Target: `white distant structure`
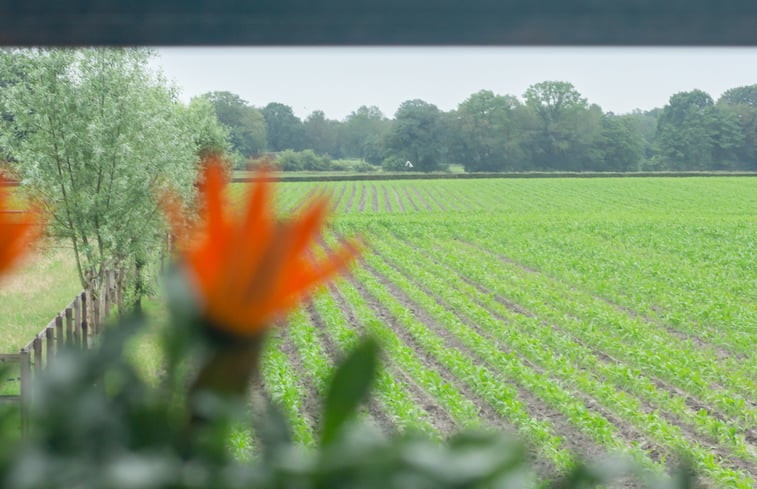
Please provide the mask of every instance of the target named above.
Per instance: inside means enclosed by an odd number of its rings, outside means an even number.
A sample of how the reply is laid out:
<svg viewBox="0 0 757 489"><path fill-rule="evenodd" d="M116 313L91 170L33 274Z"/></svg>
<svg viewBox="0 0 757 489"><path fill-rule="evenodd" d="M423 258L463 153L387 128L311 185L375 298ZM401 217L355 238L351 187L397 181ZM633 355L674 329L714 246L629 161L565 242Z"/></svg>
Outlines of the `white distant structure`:
<svg viewBox="0 0 757 489"><path fill-rule="evenodd" d="M408 168L413 168L413 165L408 159L405 163L405 167Z"/></svg>

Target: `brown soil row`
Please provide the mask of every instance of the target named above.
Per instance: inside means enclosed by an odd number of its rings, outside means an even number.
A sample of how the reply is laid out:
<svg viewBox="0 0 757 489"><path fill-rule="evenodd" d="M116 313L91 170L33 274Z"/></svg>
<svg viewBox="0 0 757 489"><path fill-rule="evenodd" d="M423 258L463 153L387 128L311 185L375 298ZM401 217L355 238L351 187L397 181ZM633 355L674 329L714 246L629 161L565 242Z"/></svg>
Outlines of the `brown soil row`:
<svg viewBox="0 0 757 489"><path fill-rule="evenodd" d="M371 195L371 209L375 212L379 211L378 196L377 189L375 184L371 183L370 187Z"/></svg>
<svg viewBox="0 0 757 489"><path fill-rule="evenodd" d="M306 193L304 197L295 204L290 211L291 214L295 214L301 210L305 205L307 203L315 196L318 191L322 191L319 188L313 187Z"/></svg>
<svg viewBox="0 0 757 489"><path fill-rule="evenodd" d="M420 203L425 207L427 211L431 211L433 210L428 200L423 195L419 190L417 187L413 186L412 188L413 192Z"/></svg>
<svg viewBox="0 0 757 489"><path fill-rule="evenodd" d="M403 342L417 352L418 356L425 368L437 371L444 381L451 386L459 390L458 379L442 365L429 355L424 354L409 333L401 327L389 311L385 310L371 294L356 280L352 278L351 283L378 317L388 326L392 329ZM432 394L424 391L426 403L432 405L430 413L445 413L444 417L437 415L432 418L434 426L445 436L450 436L461 429L451 418L444 408L434 399ZM407 379L412 377L409 373L404 373L403 377Z"/></svg>
<svg viewBox="0 0 757 489"><path fill-rule="evenodd" d="M595 458L605 452L602 448L573 426L568 418L557 410L549 406L522 386L512 383L509 379L502 378L502 383L515 387L519 401L528 407L530 416L538 420L547 422L553 426L556 432L562 436L568 449L579 456L586 458ZM490 368L476 353L472 351L440 324L424 309L402 290L395 285L373 267L366 266L367 270L375 276L383 286L432 332L444 339L450 348L456 349L464 354L479 366ZM466 397L472 400L479 406L485 406L494 412L489 403L477 396L466 393ZM446 308L453 310L441 298L430 293L420 284L416 283L422 291L436 300ZM481 334L478 327L467 318L460 318L463 323L472 328L476 333ZM493 415L501 424L507 422L502 417L495 413Z"/></svg>
<svg viewBox="0 0 757 489"><path fill-rule="evenodd" d="M401 212L405 213L406 211L406 207L396 187L392 186L392 191L398 207Z"/></svg>
<svg viewBox="0 0 757 489"><path fill-rule="evenodd" d="M738 457L727 448L720 445L719 441L713 437L700 435L693 426L681 421L669 412L661 411L649 403L640 400L646 413L658 412L668 423L678 428L684 437L693 443L697 443L718 456L722 460L721 465L748 473L757 473L757 466L751 461ZM580 340L554 325L544 322L544 326L549 327L579 344L587 348L595 354L600 362L616 364L622 363L603 352L586 345ZM600 411L605 417L624 432L628 431L625 423L615 420L612 414L598 405L595 400L579 393L579 397L585 398L587 406L591 405L593 409ZM493 298L513 312L531 317L536 317L533 313L507 299L495 294ZM447 309L455 310L439 297L430 292L422 285L409 276L405 275L409 280L413 281L418 288L434 298ZM489 335L482 331L468 318L455 312L456 316L478 333L495 342ZM489 295L491 291L459 274L456 278L473 286L482 293ZM477 305L486 311L499 321L507 322L508 320L490 309L485 304L475 301ZM522 360L537 371L541 371L538 367L522 357ZM615 385L616 389L625 393L630 396L635 395ZM399 271L400 270L382 255L385 262ZM638 441L645 437L637 432L634 438ZM654 447L653 452L660 451L660 447ZM455 273L452 269L446 269L450 273ZM750 436L746 435L748 440Z"/></svg>
<svg viewBox="0 0 757 489"><path fill-rule="evenodd" d="M662 329L679 340L691 342L701 349L710 351L714 354L721 360L728 358L734 358L738 359L745 358L745 355L740 353L731 351L724 347L707 341L690 333L681 331L664 322L620 304L606 297L597 294L589 290L582 289L596 299L633 318L638 319L646 323ZM515 266L531 274L541 274L546 276L555 281L562 282L559 278L524 265L510 258L484 248L476 244L464 241L458 240L459 243L482 251L494 257L501 262Z"/></svg>
<svg viewBox="0 0 757 489"><path fill-rule="evenodd" d="M415 201L410 194L409 190L407 186L404 187L404 192L414 211L417 212L419 211L419 208ZM428 206L426 206L427 208L428 210Z"/></svg>
<svg viewBox="0 0 757 489"><path fill-rule="evenodd" d="M565 447L579 458L595 460L608 453L588 436L576 428L564 414L548 405L525 388L517 384L511 384L516 390L518 400L528 407L530 416L537 420L550 424L563 440ZM414 303L408 296L394 286L379 273L372 269L370 270L385 285L393 296L408 307L418 319L448 343L449 348L454 348L465 354L477 365L486 367L487 363L464 345L430 317L427 312ZM659 462L667 458L672 463L669 453L658 446L645 441L640 433L631 426L622 422L600 406L596 406L595 410L616 427L627 444L638 441L649 454L652 459ZM512 433L515 428L505 419L499 415L487 401L471 391L467 385L459 381L453 385L485 413L482 417L490 426ZM538 453L538 447L531 447L530 457L538 472L547 476L554 473L554 467ZM613 488L638 488L640 484L630 480L621 480L613 484ZM419 354L425 356L420 348L406 332L400 335L404 342L415 349ZM397 331L397 327L389 312L385 311L384 319L389 318L391 328ZM434 359L426 360L439 372L445 368L437 365ZM591 399L582 399L591 408L597 403ZM369 293L364 292L364 297L368 302L372 299ZM384 310L382 305L374 305L376 311ZM502 383L511 383L503 378Z"/></svg>
<svg viewBox="0 0 757 489"><path fill-rule="evenodd" d="M338 208L345 194L346 190L346 185L343 184L336 198L332 201L332 205L331 206L332 211Z"/></svg>
<svg viewBox="0 0 757 489"><path fill-rule="evenodd" d="M544 413L550 413L545 416L555 427L557 433L564 437L567 448L582 457L595 459L606 452L574 426L566 416L545 404L522 386L517 386L520 396L534 413L534 418L544 417ZM598 403L595 399L581 392L574 391L570 393L588 408L602 416L618 430L625 443L629 445L634 444L647 452L651 459L659 463L664 460L670 468L678 464L674 454L659 444L649 439L643 432L619 418L611 411ZM413 304L410 309L418 319L439 335L447 340L450 346L464 352L477 363L486 364L484 360L480 359L456 338L439 325L408 296L375 270L369 269L397 299L404 303ZM712 443L703 442L692 429L681 423L675 422L685 437L711 451L719 458L722 466L746 473L754 473L754 464L737 458L727 450ZM499 342L483 331L469 318L461 314L455 313L458 319L484 338L493 343ZM415 281L415 285L448 309L453 310L443 299L427 290L422 284ZM546 377L548 373L524 357L520 357L525 364ZM618 487L637 487L632 481L623 481ZM503 351L513 353L506 345L499 343ZM654 412L653 407L646 405L646 412Z"/></svg>
<svg viewBox="0 0 757 489"><path fill-rule="evenodd" d="M413 400L415 405L419 406L428 413L428 420L441 434L452 430L447 427L446 423L454 424L450 417L421 389L412 381L412 377L407 375L395 365L392 364L391 358L385 358L384 363L395 375L395 379L401 383ZM364 328L360 320L358 320L354 311L335 286L329 285L329 292L350 324L362 333L365 334ZM390 420L391 426L386 432L393 432L395 427L394 422ZM444 415L436 416L432 413L439 413L439 411L444 412ZM371 402L377 402L374 397Z"/></svg>
<svg viewBox="0 0 757 489"><path fill-rule="evenodd" d="M448 189L440 189L440 191L443 195L442 197L446 202L450 203L454 210L471 210L470 205L463 200L457 192L453 192Z"/></svg>
<svg viewBox="0 0 757 489"><path fill-rule="evenodd" d="M350 187L350 192L346 202L345 207L344 213L349 213L352 208L356 192L356 184L352 183Z"/></svg>
<svg viewBox="0 0 757 489"><path fill-rule="evenodd" d="M445 212L449 210L446 204L444 204L430 191L428 187L424 189L426 195L441 211ZM421 195L418 189L415 188L416 193L420 196Z"/></svg>
<svg viewBox="0 0 757 489"><path fill-rule="evenodd" d="M482 418L488 425L511 432L515 429L506 419L502 418L488 402L473 392L470 386L458 379L432 357L424 352L413 338L377 300L359 284L355 282L356 287L369 305L398 335L403 342L415 350L426 365L440 373L444 379L480 408ZM543 402L521 386L515 385L519 399L527 406L532 417L554 425L556 432L564 437L567 448L580 457L594 458L606 452L587 436L576 429L566 416ZM450 348L456 348L465 354L478 365L484 366L485 362L459 342L440 326L421 308L374 269L368 267L396 298L401 302L422 322L432 331L448 342ZM628 443L641 439L640 434L628 425L619 430ZM619 420L606 413L611 423L621 424ZM667 453L660 450L656 457L659 462ZM626 481L621 487L636 487ZM539 465L551 465L542 459ZM503 383L507 383L507 379L502 379Z"/></svg>
<svg viewBox="0 0 757 489"><path fill-rule="evenodd" d="M682 339L693 339L694 337L676 330L669 326L632 310L624 306L619 305L606 298L593 294L594 298L614 307L618 311L625 314L634 319L638 319L652 326L659 328L677 338ZM521 264L509 258L485 249L479 245L457 239L458 243L487 254L504 263L510 264L530 273L537 274L541 272ZM720 360L727 356L731 358L737 358L735 354L698 338L695 342L703 352L712 354ZM691 405L705 406L708 412L712 412L710 408L690 394L686 394L692 401ZM649 379L661 386L669 384L650 375ZM744 396L745 403L753 409L757 408L757 404ZM726 390L724 386L712 383L712 388L716 390ZM553 280L561 283L561 280L548 274L541 274ZM570 318L581 320L581 318L567 313ZM683 392L678 388L671 386L676 392ZM726 416L721 413L716 413L719 417ZM757 437L756 433L749 436Z"/></svg>
<svg viewBox="0 0 757 489"><path fill-rule="evenodd" d="M360 198L358 206L358 209L361 213L365 211L366 199L366 185L362 184L360 188L361 188L360 193Z"/></svg>
<svg viewBox="0 0 757 489"><path fill-rule="evenodd" d="M331 364L338 364L342 353L331 337L322 318L310 300L306 306L306 311L320 341ZM373 423L383 432L390 432L394 430L394 424L387 415L375 399L371 399L368 404L367 408L368 414Z"/></svg>
<svg viewBox="0 0 757 489"><path fill-rule="evenodd" d="M393 210L387 187L383 185L382 186L382 191L384 198L385 206L385 210L388 212L392 212Z"/></svg>
<svg viewBox="0 0 757 489"><path fill-rule="evenodd" d="M320 425L321 407L321 400L320 396L313 385L307 370L304 366L298 352L287 331L282 335L281 350L286 355L299 383L303 387L304 395L302 401L301 412L308 420L308 424L315 429Z"/></svg>

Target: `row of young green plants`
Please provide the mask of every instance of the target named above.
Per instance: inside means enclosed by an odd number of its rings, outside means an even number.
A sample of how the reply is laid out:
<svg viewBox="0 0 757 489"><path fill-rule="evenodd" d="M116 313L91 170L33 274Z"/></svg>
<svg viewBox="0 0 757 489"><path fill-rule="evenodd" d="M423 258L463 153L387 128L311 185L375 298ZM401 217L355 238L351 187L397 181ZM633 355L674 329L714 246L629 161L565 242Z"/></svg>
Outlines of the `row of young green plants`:
<svg viewBox="0 0 757 489"><path fill-rule="evenodd" d="M491 345L491 339L478 334L446 308L438 303L437 298L420 291L420 283L411 283L407 277L401 275L379 257L368 257L367 262L398 287L413 300L415 304L427 311L438 325L445 328L470 351L476 353L471 361L475 363L475 356L496 367L491 375L495 378L494 382L502 384L502 388L513 388L500 376L495 373L500 370L509 378L519 378L525 386L539 381L540 373L533 370L528 363L521 361L518 355L498 345ZM400 318L406 326L415 328L418 335L428 335L437 338L437 345L445 343L444 339L418 317L407 312L407 308L399 299L386 289L380 278L362 270L357 272L357 276L370 292L379 297L385 307ZM602 431L597 441L603 442L614 441L619 448L624 444L617 440L617 434L602 416L594 415L583 409L565 393L556 401L568 403L567 411L579 412L576 419L580 419L584 426L602 427ZM486 320L481 316L472 318L477 321ZM484 371L491 371L490 367L483 367ZM457 283L452 288L457 289Z"/></svg>
<svg viewBox="0 0 757 489"><path fill-rule="evenodd" d="M289 423L293 440L304 446L313 446L315 442L311 419L309 420L303 406L306 395L305 388L301 382L298 375L282 347L282 332L276 332L268 336L261 357L261 378L267 394L271 399L282 411Z"/></svg>
<svg viewBox="0 0 757 489"><path fill-rule="evenodd" d="M567 263L563 260L563 270L567 269L573 272L569 277L571 285L594 276L592 271L602 271L591 264L597 262L606 268L622 266L617 264L620 260L614 260L611 254L604 260L594 260L599 252L607 255L612 252L603 250L600 245L588 239L580 243L572 242L568 244L562 241L554 243L549 243L549 239L545 240L534 237L533 233L529 236L534 239L513 239L507 244L512 248L516 248L519 252L538 256L542 260L550 260L557 261L573 250L589 250L590 254L589 258L580 256ZM661 278L661 274L657 270L666 263L666 255L661 255L651 266L641 267L638 262L646 263L646 258L649 254L649 249L634 249L633 252L623 253L622 268L611 277L620 277L618 288L628 289L632 287L632 297L638 297L644 292L661 290L667 287L660 285L661 280L657 280L650 285L649 280ZM753 336L748 331L744 333L742 325L742 331L733 331L732 334L715 333L717 337L728 342L727 338L737 338L731 341L731 349L736 348L745 355L752 355L733 360L728 364L724 366L724 370L729 372L746 370L747 374L752 378L754 371L753 365L755 357L752 353ZM494 239L502 243L508 240L508 236L522 236L532 230L534 225L532 220L514 229L498 234ZM686 286L695 283L692 277L686 277L678 282L682 285L678 287L671 287L675 293L667 293L672 297L679 298L685 294L679 292L686 292ZM706 302L701 300L690 300L673 309L676 311L685 311L693 308L695 304L700 304ZM534 253L534 247L545 246L545 241L552 245L542 253ZM714 281L698 279L697 287L706 287L701 284L712 284ZM634 273L635 270L634 280L623 278L623 273ZM682 273L675 274L675 270L670 269L671 273L664 275L673 279ZM690 350L701 350L701 344L690 345ZM599 222L597 226L592 226L592 230L601 230L604 223ZM743 321L733 321L741 325L750 323L749 318ZM591 268L583 272L579 269L583 265ZM470 182L443 182L451 185ZM613 246L611 251L616 253L617 246ZM677 270L685 270L687 267L677 267ZM710 295L722 296L716 291ZM748 271L750 267L737 267ZM644 257L644 261L639 259L640 253ZM541 227L538 232L546 232ZM494 229L498 226L485 226ZM607 290L600 287L599 292ZM704 332L704 340L708 339ZM549 230L555 230L554 225ZM498 224L501 219L497 216ZM747 348L750 353L744 352ZM621 297L620 303L624 302Z"/></svg>
<svg viewBox="0 0 757 489"><path fill-rule="evenodd" d="M571 279L591 281L598 293L611 293L635 309L656 315L655 308L664 305L664 319L709 341L708 335L727 346L734 340L739 354L751 355L754 335L744 331L743 325L753 323L757 314L753 288L755 252L752 242L755 226L753 217L738 210L753 192L753 179L696 179L674 180L653 179L647 180L606 180L601 182L614 193L612 199L593 199L594 208L588 209L577 219L566 219L563 213L588 197L607 194L606 187L587 187L571 192L572 182L565 180L553 181L555 188L550 195L529 195L526 200L538 202L544 216L528 216L528 229L515 231L510 236L521 236L524 231L543 244L550 244L563 253L541 253L537 258L563 260L555 264L561 273L572 273ZM476 181L476 193L462 186L472 182L441 182L489 209L502 209L502 201L513 202L523 197L523 187L535 187L538 182L521 183L519 188L502 181ZM591 253L590 261L578 256L579 263L592 268L588 270L575 270L573 262L565 263L566 255L585 250ZM647 296L650 291L662 294L664 304L657 304ZM635 203L651 199L654 203L639 213ZM549 219L551 203L563 210ZM673 194L661 199L659 185ZM576 243L563 243L565 236L584 241ZM613 267L622 268L621 273L607 273ZM507 219L511 215L496 215L496 220ZM687 194L696 193L696 198L683 199ZM619 263L616 252L626 259ZM639 266L640 256L644 257L643 268ZM603 236L611 238L605 242L598 238Z"/></svg>
<svg viewBox="0 0 757 489"><path fill-rule="evenodd" d="M732 435L734 439L730 446L738 453L738 450L741 450L740 456L744 456L745 454L744 446L739 447L743 440L740 440L738 436L738 429L732 425L725 425L716 423L712 423L712 419L718 419L710 416L705 412L700 411L696 414L699 421L697 424L697 429L701 431L703 428L707 428L707 430L710 434L719 433L719 440L723 443L729 444L723 440ZM687 415L686 422L691 422L691 410L682 412ZM744 406L740 406L738 400L737 401L734 407L737 412ZM629 372L629 376L633 378L635 374L630 373L640 370L638 369L633 369ZM674 398L669 402L674 403L682 403L679 399ZM356 205L358 198L353 196L353 203ZM644 387L643 383L636 386L637 387ZM619 376L622 372L618 372ZM378 194L381 195L383 191ZM658 392L654 395L657 396ZM345 195L348 195L345 191Z"/></svg>
<svg viewBox="0 0 757 489"><path fill-rule="evenodd" d="M738 410L749 409L750 399L757 390L754 373L749 359L720 358L717 352L694 343L683 341L660 325L628 312L608 302L591 291L576 288L574 283L542 273L535 274L521 266L501 262L500 256L515 256L517 260L527 247L534 256L557 255L561 248L544 246L538 242L505 238L493 221L479 221L477 226L456 225L452 228L448 225L447 236L455 235L461 241L454 244L453 248L458 249L466 243L474 244L490 260L508 268L511 276L522 285L524 298L539 304L544 302L554 308L562 308L579 318L607 326L609 332L615 331L622 344L632 344L622 349L624 353L632 355L628 348L634 348L638 353L633 354L647 366L656 370L672 371L685 369L675 382L686 391L692 389L697 394L715 394L722 398L727 398ZM580 268L584 259L570 261L573 267ZM748 418L757 423L757 411L753 410ZM537 296L541 290L548 294L547 301ZM480 229L494 229L490 234L482 233ZM571 254L566 248L562 248L562 254ZM508 253L518 247L518 254ZM512 234L517 231L510 228Z"/></svg>
<svg viewBox="0 0 757 489"><path fill-rule="evenodd" d="M611 342L610 347L626 353L627 347L618 348L631 340L636 352L631 356L638 357L638 366L650 366L656 370L656 374L671 378L671 372L679 371L680 375L674 376L674 383L680 383L683 389L695 388L696 393L721 399L721 408L740 415L750 404L749 395L755 391L751 387L749 370L726 359L727 366L712 352L695 345L683 343L659 326L648 322L603 300L591 293L575 288L573 284L530 270L516 264L509 264L501 258L507 251L499 238L504 232L486 230L496 227L494 222L477 220L473 223L451 222L433 219L424 221L424 231L435 237L458 238L462 241L454 242L454 248L471 246L488 254L487 260L509 270L510 276L520 284L523 300L534 302L538 307L546 303L553 307L562 307L578 317L592 320L595 324L612 324L617 331L617 341ZM412 225L407 231L407 237L418 237L424 234ZM392 222L391 229L402 229L402 222ZM537 242L532 247L535 253L543 251ZM527 227L522 223L518 229L508 228L514 233ZM711 383L721 384L713 393ZM514 239L509 239L506 246L513 246ZM727 396L717 395L724 389ZM754 416L746 416L754 421ZM640 347L639 341L645 342Z"/></svg>
<svg viewBox="0 0 757 489"><path fill-rule="evenodd" d="M559 361L561 357L553 356L554 361L544 367L555 373L568 385L572 385L574 389L587 392L595 398L601 399L600 404L604 404L608 411L623 414L622 419L630 422L647 435L651 435L658 443L665 444L693 459L698 469L712 478L721 482L737 482L736 487L750 487L755 482L744 474L721 466L719 462L708 449L695 442L691 442L683 436L677 427L667 422L655 412L645 412L642 405L635 399L581 371ZM517 344L517 351L522 352L531 346L531 357L543 354L543 350L528 341ZM432 298L428 303L429 308L435 306ZM535 393L540 394L538 385L530 387L536 387ZM513 337L508 337L513 344ZM512 376L511 371L506 372ZM448 321L445 325L450 326Z"/></svg>
<svg viewBox="0 0 757 489"><path fill-rule="evenodd" d="M462 271L465 263L470 264L476 260L472 255L462 259L450 258L451 266L442 264L434 253L430 253L431 258L413 256L412 248L400 241L383 240L376 245L385 253L392 253L392 263L399 264L406 275L398 277L391 267L386 270L396 283L402 282L411 290L417 289L421 283L439 297L443 297L447 305L459 317L461 312L474 319L480 327L486 326L493 336L507 342L508 346L521 353L537 365L543 362L543 352L550 351L553 359L564 357L573 364L573 369L551 365L543 365L544 370L559 373L566 382L573 383L582 376L590 378L592 382L609 382L641 398L641 402L621 397L626 406L616 404L608 407L615 412L631 413L644 430L656 425L664 443L671 442L666 434L672 432L680 443L682 436L662 418L647 412L642 403L650 403L654 409L663 409L673 417L695 426L700 434L713 436L743 459L754 463L757 459L752 448L734 426L701 412L697 413L688 408L681 398L671 398L668 393L660 391L637 371L621 364L614 364L602 361L582 343L577 343L574 339L540 323L539 319L514 312L496 301L492 296L465 282L466 277L474 276L469 269ZM608 390L589 385L594 395ZM585 381L580 387L585 390L587 386ZM453 289L445 284L455 283ZM429 307L438 307L429 301ZM491 313L497 314L497 319L492 318Z"/></svg>
<svg viewBox="0 0 757 489"><path fill-rule="evenodd" d="M476 298L476 302L503 318L523 325L525 334L540 335L552 350L569 354L579 368L598 373L601 377L622 387L653 407L663 409L666 414L695 427L700 435L715 437L722 444L728 447L745 460L757 461L757 454L746 440L742 429L737 423L726 421L709 413L704 409L693 409L686 404L685 398L660 387L642 373L640 369L630 367L613 359L608 359L605 354L588 347L586 342L577 339L559 329L541 328L538 324L545 324L536 319L513 311L492 297L472 285L466 284L462 275L471 276L476 275L465 268L464 263L470 263L472 256L451 262L456 269L445 267L445 272L461 281L459 289Z"/></svg>
<svg viewBox="0 0 757 489"><path fill-rule="evenodd" d="M367 332L378 339L386 356L419 386L455 421L456 425L462 428L475 428L483 426L475 404L465 397L455 388L449 384L439 372L426 366L413 349L405 343L402 339L387 323L385 318L378 316L376 312L351 282L341 282L339 291L364 324Z"/></svg>
<svg viewBox="0 0 757 489"><path fill-rule="evenodd" d="M740 387L741 395L728 387L733 381L717 358L687 343L678 341L662 329L607 304L588 293L576 290L568 285L541 275L533 274L517 266L500 263L502 269L507 270L508 286L504 288L501 283L484 276L483 282L499 293L506 294L564 328L568 327L583 336L590 335L603 351L625 361L630 365L674 385L681 390L698 397L705 403L731 416L742 426L752 428L757 420L757 414L751 404L749 388ZM496 260L496 256L488 255L487 260ZM454 252L460 243L449 247Z"/></svg>
<svg viewBox="0 0 757 489"><path fill-rule="evenodd" d="M700 217L751 216L757 201L753 193L757 182L751 177L674 178L620 178L574 179L569 178L476 180L444 183L458 186L467 193L496 196L492 210L512 212L518 214L529 213L535 210L550 213L594 213L598 211L619 212L630 215L649 215L668 216L695 211Z"/></svg>
<svg viewBox="0 0 757 489"><path fill-rule="evenodd" d="M381 324L376 311L371 309L366 302L366 294L378 302L385 318L387 312L399 326L406 329L419 351L407 346L385 325L382 329L391 335L392 343L399 342L402 350L407 351L408 357L415 358L420 354L432 358L453 375L471 391L490 405L493 410L507 423L515 427L519 434L539 449L541 456L545 458L559 471L567 470L575 464L576 454L567 449L560 435L548 419L537 419L532 416L524 399L520 397L516 388L505 382L497 372L475 361L460 351L449 347L443 338L433 332L387 292L385 288L364 270L358 268L354 274L364 290L360 292L353 285L345 284L340 288L350 303L362 316L367 315L369 324ZM455 387L447 385L443 392L455 392L459 402L470 405L471 401L458 392ZM602 423L598 417L586 413L591 422ZM446 404L440 399L447 410L454 409L455 405ZM615 446L619 447L623 445L619 440ZM430 395L440 391L429 390ZM562 402L571 402L564 397ZM646 464L650 463L648 459L643 459ZM465 428L465 423L458 423ZM396 345L390 345L390 350Z"/></svg>
<svg viewBox="0 0 757 489"><path fill-rule="evenodd" d="M312 420L308 418L303 406L306 395L305 381L312 384L320 396L333 371L333 367L311 320L303 310L298 310L290 317L285 331L280 332L269 340L263 355L263 378L270 396L283 410L293 427L295 441L307 446L313 446ZM389 366L378 373L375 391L376 397L399 431L412 430L419 431L437 439L442 436L425 410L414 403L406 385L392 375L392 370ZM387 347L386 358L392 360L392 366L410 373L414 379L431 391L443 393L447 390L443 380L437 373L426 369L409 348L403 348L400 340L393 335L389 329L382 326L380 319L361 309L359 315L364 327L373 334L382 339ZM316 312L324 316L324 324L331 338L342 353L349 350L359 342L360 336L355 325L351 325L330 294L321 294L312 299ZM451 409L459 422L468 427L480 426L473 405L448 392L440 397ZM303 371L308 378L303 381L282 349L282 342L289 336L302 362Z"/></svg>
<svg viewBox="0 0 757 489"><path fill-rule="evenodd" d="M334 374L335 364L327 352L320 335L325 332L318 332L309 314L301 308L291 316L286 327L288 335L296 349L301 361L306 382L313 386L318 397L323 398L329 381ZM428 413L413 403L405 385L393 377L387 369L382 369L377 376L374 393L382 408L396 424L399 430L412 429L420 431L438 439L440 435L429 419ZM327 333L334 341L341 356L356 346L360 339L358 332L348 325L344 317L338 316L332 299L330 304L327 296L314 299L314 307L323 309L327 314Z"/></svg>
<svg viewBox="0 0 757 489"><path fill-rule="evenodd" d="M600 218L594 221L559 226L529 223L518 226L505 236L495 232L491 239L512 256L617 303L639 311L687 334L695 335L705 341L742 357L738 364L751 367L753 376L757 371L757 358L752 347L755 333L745 326L757 321L756 293L750 288L754 279L754 266L745 258L737 258L736 252L718 248L721 244L714 242L688 243L720 260L709 262L703 259L682 257L674 252L658 250L660 241L675 241L680 236L705 233L695 231L698 225L690 221L687 234L679 223L678 229L670 231L667 221L647 221L642 224L621 225ZM712 228L729 234L744 249L749 249L743 234L739 240L739 228L746 226L745 222L711 223ZM655 241L649 244L636 244L625 237L625 229L643 227ZM730 253L734 258L719 258ZM535 243L536 235L541 238ZM724 237L723 242L731 241Z"/></svg>
<svg viewBox="0 0 757 489"><path fill-rule="evenodd" d="M334 188L347 188L347 195L354 191L354 205L349 210L351 214L359 213L358 204L361 194L365 194L364 213L387 213L386 199L388 195L392 212L397 212L396 196L403 200L406 213L414 209L407 199L414 200L420 193L433 212L458 211L499 211L517 214L578 214L602 212L609 214L620 212L629 216L666 216L690 213L698 217L750 216L756 200L749 195L754 189L754 178L656 178L634 179L605 178L595 179L510 179L393 181L389 180L357 182L334 182L317 184ZM429 212L428 207L416 201L418 212ZM373 211L374 194L378 205L377 211ZM306 184L290 182L284 185L297 186ZM340 213L347 208L339 208Z"/></svg>
<svg viewBox="0 0 757 489"><path fill-rule="evenodd" d="M429 212L429 207L434 211L444 211L448 209L445 203L449 196L436 190L429 192L430 187L413 182L397 181L371 181L367 182L349 182L333 183L328 186L335 189L335 194L341 193L345 189L344 196L339 202L336 208L337 214L387 214L417 212ZM360 211L360 203L363 199L363 209ZM376 206L374 211L374 202Z"/></svg>
<svg viewBox="0 0 757 489"><path fill-rule="evenodd" d="M492 179L457 181L426 181L412 182L419 187L435 187L455 190L462 195L468 196L474 210L480 208L492 213L505 212L513 216L540 213L544 216L567 216L618 215L622 222L655 218L668 218L673 225L682 217L684 223L690 219L709 220L719 219L727 221L732 218L752 218L757 199L753 196L757 181L753 178L646 178L632 179L612 178L587 180L558 178L552 179ZM380 182L389 185L399 184L404 182ZM711 239L713 235L703 234L702 239Z"/></svg>
<svg viewBox="0 0 757 489"><path fill-rule="evenodd" d="M398 431L416 430L426 434L436 439L440 439L441 435L429 414L420 406L416 405L405 382L395 378L392 365L388 365L381 368L377 375L374 394ZM324 325L331 339L338 347L341 354L351 350L359 343L361 335L355 324L351 324L343 311L336 302L331 293L322 293L313 298L314 310L321 316ZM386 356L384 362L389 360Z"/></svg>

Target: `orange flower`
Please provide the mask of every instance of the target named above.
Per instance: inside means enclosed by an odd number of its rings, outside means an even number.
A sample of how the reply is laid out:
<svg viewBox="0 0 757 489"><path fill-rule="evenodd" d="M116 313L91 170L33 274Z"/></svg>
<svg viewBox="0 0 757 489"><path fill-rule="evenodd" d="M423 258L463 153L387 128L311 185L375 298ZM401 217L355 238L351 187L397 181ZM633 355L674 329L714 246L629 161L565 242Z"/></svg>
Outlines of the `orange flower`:
<svg viewBox="0 0 757 489"><path fill-rule="evenodd" d="M271 192L268 175L264 170L258 173L241 216L228 213L224 198L226 180L223 168L218 158L208 158L201 192L202 198L201 225L191 232L182 227L182 218L169 207L169 212L183 257L195 280L203 301L204 312L214 326L241 336L253 336L264 330L276 317L289 311L318 286L346 268L359 252L356 244L346 244L317 264L310 256L310 247L318 236L327 214L328 201L324 199L315 200L302 212L292 220L276 220L271 207Z"/></svg>
<svg viewBox="0 0 757 489"><path fill-rule="evenodd" d="M12 210L7 208L8 191L7 193L8 181L0 174L0 273L5 271L22 255L29 250L30 244L38 235L38 230L34 228L39 219L39 212L35 209L24 211Z"/></svg>

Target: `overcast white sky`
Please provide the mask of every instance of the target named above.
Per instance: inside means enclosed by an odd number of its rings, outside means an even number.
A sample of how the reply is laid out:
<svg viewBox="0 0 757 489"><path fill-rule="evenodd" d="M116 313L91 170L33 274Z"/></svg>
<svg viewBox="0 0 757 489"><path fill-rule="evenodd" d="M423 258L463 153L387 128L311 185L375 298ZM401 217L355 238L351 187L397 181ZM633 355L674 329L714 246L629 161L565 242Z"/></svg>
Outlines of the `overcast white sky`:
<svg viewBox="0 0 757 489"><path fill-rule="evenodd" d="M323 48L225 48L160 48L154 62L179 88L182 101L209 91L231 91L255 106L261 107L273 101L290 105L298 117L305 118L312 110L322 109L329 118L342 119L361 105L376 105L390 118L402 101L418 98L437 105L441 110L451 110L471 94L482 89L521 97L528 85L547 80L570 81L589 102L598 104L606 111L621 113L664 106L671 94L699 87L716 99L726 90L733 87L757 83L757 48L510 48L506 47L484 48L369 48L355 47Z"/></svg>

